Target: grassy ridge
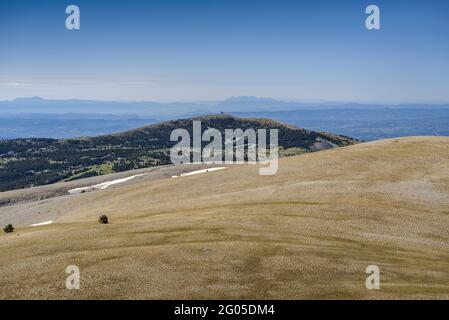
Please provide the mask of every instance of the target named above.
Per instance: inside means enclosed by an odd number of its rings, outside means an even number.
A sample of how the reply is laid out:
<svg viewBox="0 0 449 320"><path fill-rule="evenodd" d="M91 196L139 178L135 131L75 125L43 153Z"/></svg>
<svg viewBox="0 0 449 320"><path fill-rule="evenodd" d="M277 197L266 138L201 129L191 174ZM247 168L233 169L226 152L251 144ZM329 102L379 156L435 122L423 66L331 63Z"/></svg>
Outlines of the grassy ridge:
<svg viewBox="0 0 449 320"><path fill-rule="evenodd" d="M59 197L29 204L0 208L0 214L7 215L15 210L34 212L37 218L47 211L57 215L54 224L35 228L18 227L14 234L0 235L0 278L5 289L0 291L0 298L165 299L303 299L307 298L334 299L449 299L449 164L448 160L449 138L437 137L417 137L367 143L280 159L278 174L271 176L258 176L258 166L239 166L205 174L174 179L145 180L104 190L73 196ZM79 266L81 273L81 289L70 291L64 288L65 268L72 264ZM381 290L367 290L365 286L365 268L373 264L379 266L381 273ZM106 214L110 220L109 226L98 225L99 214Z"/></svg>

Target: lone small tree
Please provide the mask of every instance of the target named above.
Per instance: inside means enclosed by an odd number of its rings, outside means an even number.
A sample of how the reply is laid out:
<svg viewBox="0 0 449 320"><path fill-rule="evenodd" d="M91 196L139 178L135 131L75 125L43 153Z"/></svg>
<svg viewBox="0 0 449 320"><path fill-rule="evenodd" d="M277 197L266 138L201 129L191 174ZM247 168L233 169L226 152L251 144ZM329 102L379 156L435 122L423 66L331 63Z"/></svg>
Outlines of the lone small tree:
<svg viewBox="0 0 449 320"><path fill-rule="evenodd" d="M14 226L13 228L12 224L10 224L6 225L3 229L3 231L6 233L12 233L14 230Z"/></svg>
<svg viewBox="0 0 449 320"><path fill-rule="evenodd" d="M108 224L108 217L105 215L101 215L98 220L100 224Z"/></svg>

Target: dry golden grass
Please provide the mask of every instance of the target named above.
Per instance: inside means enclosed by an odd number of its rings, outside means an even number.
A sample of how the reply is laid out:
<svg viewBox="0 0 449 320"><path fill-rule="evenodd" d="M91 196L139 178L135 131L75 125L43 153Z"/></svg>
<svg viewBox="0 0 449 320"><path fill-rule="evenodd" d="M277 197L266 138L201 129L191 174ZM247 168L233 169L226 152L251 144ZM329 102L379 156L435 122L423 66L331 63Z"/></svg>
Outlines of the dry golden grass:
<svg viewBox="0 0 449 320"><path fill-rule="evenodd" d="M282 159L276 176L259 176L257 166L241 166L210 173L182 178L141 181L90 193L55 198L30 204L27 208L43 213L56 210L60 212L54 224L40 227L18 227L14 234L0 235L0 298L161 299L227 298L262 299L317 299L449 298L449 137L416 137L381 141ZM65 287L65 267L73 264L79 266L81 273L81 289L69 291ZM365 268L373 263L381 269L381 290L365 289ZM100 225L97 221L99 214L108 214L110 225ZM2 207L0 216L8 214L15 207Z"/></svg>

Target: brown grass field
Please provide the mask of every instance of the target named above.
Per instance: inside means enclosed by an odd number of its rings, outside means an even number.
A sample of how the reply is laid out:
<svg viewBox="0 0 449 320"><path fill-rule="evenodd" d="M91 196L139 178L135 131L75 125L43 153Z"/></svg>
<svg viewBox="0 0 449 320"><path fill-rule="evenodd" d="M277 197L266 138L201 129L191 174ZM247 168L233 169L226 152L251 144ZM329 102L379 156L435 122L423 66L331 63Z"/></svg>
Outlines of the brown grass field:
<svg viewBox="0 0 449 320"><path fill-rule="evenodd" d="M412 299L449 299L449 137L413 137L379 141L281 159L278 173L273 176L259 176L256 165L234 166L221 171L179 178L139 179L103 190L0 207L0 221L3 227L10 219L16 223L14 233L0 235L0 299ZM365 286L365 268L373 263L381 269L381 290L367 290ZM81 272L81 290L65 289L66 270L67 265L77 265ZM28 224L48 220L55 217L53 225L27 228ZM100 214L108 215L111 224L101 226L97 221Z"/></svg>

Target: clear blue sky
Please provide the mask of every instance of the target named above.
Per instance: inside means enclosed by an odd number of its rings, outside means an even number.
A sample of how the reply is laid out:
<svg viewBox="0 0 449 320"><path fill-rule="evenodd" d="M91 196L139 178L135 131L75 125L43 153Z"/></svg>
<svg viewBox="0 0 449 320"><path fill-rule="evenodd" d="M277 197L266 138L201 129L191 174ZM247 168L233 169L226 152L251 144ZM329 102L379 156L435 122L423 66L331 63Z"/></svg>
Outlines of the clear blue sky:
<svg viewBox="0 0 449 320"><path fill-rule="evenodd" d="M28 96L40 96L48 98L84 98L106 100L146 100L169 101L216 100L239 95L267 96L287 99L374 102L449 102L449 0L394 0L380 1L348 0L310 1L177 0L144 1L86 0L27 0L0 0L0 100ZM368 31L365 27L365 7L370 4L377 4L381 10L381 31ZM79 5L81 12L81 30L69 31L65 29L65 7L70 4Z"/></svg>

